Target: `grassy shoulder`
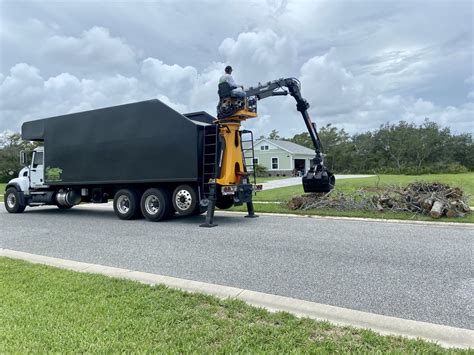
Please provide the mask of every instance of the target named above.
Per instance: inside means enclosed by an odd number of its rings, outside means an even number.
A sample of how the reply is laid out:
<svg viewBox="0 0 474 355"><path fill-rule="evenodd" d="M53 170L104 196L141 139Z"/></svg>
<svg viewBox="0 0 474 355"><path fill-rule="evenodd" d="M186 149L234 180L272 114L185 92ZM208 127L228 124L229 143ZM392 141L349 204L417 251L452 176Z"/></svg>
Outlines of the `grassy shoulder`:
<svg viewBox="0 0 474 355"><path fill-rule="evenodd" d="M0 183L0 201L3 201L3 196L5 192L5 190L6 184L4 183Z"/></svg>
<svg viewBox="0 0 474 355"><path fill-rule="evenodd" d="M443 353L448 351L436 345L419 340L411 340L399 337L380 336L372 331L333 326L325 322L318 322L308 319L301 319L287 313L271 313L235 300L224 300L200 294L192 294L159 286L153 287L135 282L109 278L103 276L73 272L0 257L0 278L2 282L0 289L0 353L91 352L186 352L214 353L244 352L248 353L259 352L283 353L296 352L354 352Z"/></svg>
<svg viewBox="0 0 474 355"><path fill-rule="evenodd" d="M449 184L449 185L461 187L468 194L474 197L474 173L468 173L464 174L447 174L425 175L382 175L366 178L348 179L336 180L336 191L347 193L353 192L361 188L372 187L379 185L405 185L417 181L435 181ZM302 185L293 186L264 191L258 193L255 199L257 201L288 201L293 197L304 193Z"/></svg>
<svg viewBox="0 0 474 355"><path fill-rule="evenodd" d="M366 178L348 179L344 179L336 181L336 191L347 193L355 192L359 189L387 185L406 185L412 182L419 181L436 181L463 188L466 193L474 197L474 173L468 173L464 174L444 174L411 176L407 175L383 175ZM458 222L469 223L474 223L474 215L471 214L463 218L443 218L435 220L427 216L416 215L409 213L380 212L372 211L340 211L332 209L323 209L300 211L292 211L282 204L267 204L255 203L255 208L256 212L276 213L290 213L304 215L354 217L426 221ZM299 185L258 192L253 201L260 202L285 202L296 196L304 194L302 185ZM240 206L231 209L235 211L246 211L245 207ZM470 203L474 203L473 197Z"/></svg>
<svg viewBox="0 0 474 355"><path fill-rule="evenodd" d="M350 211L342 211L331 209L301 210L290 210L282 203L261 204L263 203L254 202L255 213L262 213L289 214L299 215L345 217L369 218L376 219L385 219L413 221L444 222L474 223L474 213L462 218L449 218L443 217L439 219L434 219L428 216L419 215L410 213L392 212L362 211L358 210ZM247 212L246 206L238 206L230 209L229 211Z"/></svg>

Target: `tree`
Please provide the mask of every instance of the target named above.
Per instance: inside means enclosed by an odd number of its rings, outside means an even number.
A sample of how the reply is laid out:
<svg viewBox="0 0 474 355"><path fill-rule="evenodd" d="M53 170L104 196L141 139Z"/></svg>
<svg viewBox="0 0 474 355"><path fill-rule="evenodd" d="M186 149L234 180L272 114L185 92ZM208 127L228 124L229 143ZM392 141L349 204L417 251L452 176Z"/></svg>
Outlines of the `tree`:
<svg viewBox="0 0 474 355"><path fill-rule="evenodd" d="M451 153L452 159L453 160L464 166L471 171L474 170L474 145L472 139L472 135L468 133L463 134L450 136L448 139L445 150Z"/></svg>
<svg viewBox="0 0 474 355"><path fill-rule="evenodd" d="M267 168L264 166L259 164L255 164L254 167L256 176L260 177L264 175L267 171Z"/></svg>
<svg viewBox="0 0 474 355"><path fill-rule="evenodd" d="M20 163L20 150L31 150L40 145L38 142L32 142L22 141L20 133L5 133L0 135L0 182L7 182L16 175L18 174L22 167Z"/></svg>
<svg viewBox="0 0 474 355"><path fill-rule="evenodd" d="M450 160L448 156L452 154L446 151L447 149L447 144L450 134L449 128L441 129L437 123L431 122L427 119L425 121L417 130L413 135L414 142L413 143L413 156L417 174L420 173L423 164L428 160L432 163L441 160Z"/></svg>
<svg viewBox="0 0 474 355"><path fill-rule="evenodd" d="M381 161L384 161L384 152L376 147L374 134L371 132L367 132L363 133L352 135L352 141L353 151L351 164L349 166L351 172L361 172L365 173L372 172L379 166Z"/></svg>
<svg viewBox="0 0 474 355"><path fill-rule="evenodd" d="M398 173L401 174L403 169L407 167L407 162L409 162L409 153L410 149L413 149L413 145L416 137L416 126L412 123L408 123L404 121L400 121L397 125L391 125L387 123L381 126L374 137L381 145L381 147L386 154L388 159L387 160L388 165L394 165Z"/></svg>
<svg viewBox="0 0 474 355"><path fill-rule="evenodd" d="M279 132L277 130L273 129L269 135L268 138L271 139L277 140L281 138L279 135Z"/></svg>
<svg viewBox="0 0 474 355"><path fill-rule="evenodd" d="M319 135L321 142L323 151L325 155L325 162L330 170L339 171L347 171L351 170L350 166L351 162L351 157L353 150L353 146L350 141L350 137L344 129L339 129L329 124L319 129Z"/></svg>
<svg viewBox="0 0 474 355"><path fill-rule="evenodd" d="M310 136L308 132L302 132L304 133L297 134L292 137L294 138L288 139L292 142L311 149L314 149L314 146Z"/></svg>

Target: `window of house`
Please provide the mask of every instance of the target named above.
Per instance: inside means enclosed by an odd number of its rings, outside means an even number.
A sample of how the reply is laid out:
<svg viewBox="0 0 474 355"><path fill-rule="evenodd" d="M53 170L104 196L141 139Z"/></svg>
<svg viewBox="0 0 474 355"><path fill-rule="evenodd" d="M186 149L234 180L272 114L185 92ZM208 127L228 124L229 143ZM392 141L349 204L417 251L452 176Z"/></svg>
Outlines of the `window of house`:
<svg viewBox="0 0 474 355"><path fill-rule="evenodd" d="M272 169L275 170L279 169L279 160L276 156L275 158L272 158Z"/></svg>
<svg viewBox="0 0 474 355"><path fill-rule="evenodd" d="M254 158L254 163L255 165L259 164L259 158Z"/></svg>
<svg viewBox="0 0 474 355"><path fill-rule="evenodd" d="M269 146L267 145L263 145L259 147L261 148L259 149L264 150L269 150Z"/></svg>

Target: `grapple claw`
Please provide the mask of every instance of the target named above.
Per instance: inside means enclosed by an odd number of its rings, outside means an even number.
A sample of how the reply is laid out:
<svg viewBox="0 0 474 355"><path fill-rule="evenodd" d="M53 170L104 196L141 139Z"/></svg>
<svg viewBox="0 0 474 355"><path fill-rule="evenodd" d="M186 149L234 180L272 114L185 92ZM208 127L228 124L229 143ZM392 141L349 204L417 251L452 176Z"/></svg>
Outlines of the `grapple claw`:
<svg viewBox="0 0 474 355"><path fill-rule="evenodd" d="M321 165L317 165L317 166L309 170L307 174L302 178L303 188L305 193L319 193L330 192L334 188L335 184L335 177L325 166Z"/></svg>

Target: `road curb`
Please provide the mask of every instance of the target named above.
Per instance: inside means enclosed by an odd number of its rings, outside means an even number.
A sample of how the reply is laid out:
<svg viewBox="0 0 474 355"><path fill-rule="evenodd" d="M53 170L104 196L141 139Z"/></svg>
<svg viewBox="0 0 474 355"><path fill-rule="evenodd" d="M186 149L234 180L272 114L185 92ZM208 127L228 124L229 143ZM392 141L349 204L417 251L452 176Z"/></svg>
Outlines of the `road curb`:
<svg viewBox="0 0 474 355"><path fill-rule="evenodd" d="M263 216L282 217L307 218L326 220L334 220L357 221L392 223L401 224L410 224L434 226L449 226L469 228L474 227L474 223L456 222L421 221L402 220L392 219L371 218L355 217L331 216L308 215L304 214L278 213L257 212L255 214ZM108 209L113 207L111 203L101 204L97 205L93 204L85 204L76 206L75 208L85 208ZM231 214L238 215L246 215L248 212L215 210L215 215L222 215Z"/></svg>
<svg viewBox="0 0 474 355"><path fill-rule="evenodd" d="M384 335L395 335L413 338L422 338L429 341L433 341L444 347L474 348L474 330L453 327L386 316L321 304L313 302L232 287L201 282L137 271L69 260L33 254L0 248L0 256L23 260L39 264L47 265L80 272L92 273L136 281L150 285L163 284L169 287L187 291L203 293L223 298L238 299L252 305L265 308L272 311L285 311L300 316L320 320L325 320L338 325L349 326L373 330Z"/></svg>
<svg viewBox="0 0 474 355"><path fill-rule="evenodd" d="M371 218L355 217L333 216L306 215L302 214L280 213L256 212L257 215L268 216L274 216L302 218L308 218L328 220L340 220L355 221L378 222L388 223L407 224L412 224L436 226L445 226L468 227L473 227L474 223L464 222L448 222L426 221L417 221L403 220L391 219ZM246 215L248 212L232 211L216 211L216 214L233 214Z"/></svg>

